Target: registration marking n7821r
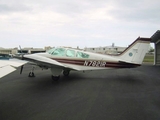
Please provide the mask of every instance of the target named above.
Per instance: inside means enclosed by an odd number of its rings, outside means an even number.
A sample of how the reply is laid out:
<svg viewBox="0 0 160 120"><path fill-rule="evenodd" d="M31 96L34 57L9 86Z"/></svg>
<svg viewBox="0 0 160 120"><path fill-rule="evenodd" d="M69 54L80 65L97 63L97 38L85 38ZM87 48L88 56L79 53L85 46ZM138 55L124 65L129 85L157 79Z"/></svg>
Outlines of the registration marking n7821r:
<svg viewBox="0 0 160 120"><path fill-rule="evenodd" d="M88 66L97 67L105 67L106 63L105 61L94 61L90 60L92 61L86 61L84 62L84 66Z"/></svg>

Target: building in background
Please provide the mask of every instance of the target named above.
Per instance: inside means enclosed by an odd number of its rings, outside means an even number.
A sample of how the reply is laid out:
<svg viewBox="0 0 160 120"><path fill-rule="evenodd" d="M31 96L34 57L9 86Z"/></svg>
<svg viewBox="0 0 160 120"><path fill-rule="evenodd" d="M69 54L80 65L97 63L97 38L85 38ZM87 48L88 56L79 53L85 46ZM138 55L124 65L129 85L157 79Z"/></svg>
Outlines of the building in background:
<svg viewBox="0 0 160 120"><path fill-rule="evenodd" d="M18 48L4 48L0 47L0 54L9 54L7 55L12 54L16 54L18 50Z"/></svg>
<svg viewBox="0 0 160 120"><path fill-rule="evenodd" d="M0 46L0 54L8 55L6 54L10 55L22 53L26 54L30 54L42 52L45 52L46 50L42 48L22 48L21 50L17 48L1 48Z"/></svg>
<svg viewBox="0 0 160 120"><path fill-rule="evenodd" d="M55 48L50 46L46 46L44 47L45 51L47 51L53 48Z"/></svg>
<svg viewBox="0 0 160 120"><path fill-rule="evenodd" d="M123 52L126 48L127 47L123 47L115 46L113 42L112 46L99 47L85 48L84 47L84 51L92 52L96 53L105 54L110 54L108 55L115 54L113 55L118 54L119 54Z"/></svg>
<svg viewBox="0 0 160 120"><path fill-rule="evenodd" d="M45 49L41 48L32 48L34 47L26 48L22 48L21 50L17 48L0 48L0 54L9 54L7 55L12 54L20 54L18 53L30 54L42 52L45 52L49 50L50 49L54 48L55 47L47 46L45 47L43 48ZM101 47L97 47L87 48L87 47L82 50L92 52L103 54L119 54L125 50L126 48L127 47L122 47L114 46L114 44L112 44L112 46ZM80 48L78 47L73 49L79 49L80 51ZM70 48L69 46L68 48Z"/></svg>

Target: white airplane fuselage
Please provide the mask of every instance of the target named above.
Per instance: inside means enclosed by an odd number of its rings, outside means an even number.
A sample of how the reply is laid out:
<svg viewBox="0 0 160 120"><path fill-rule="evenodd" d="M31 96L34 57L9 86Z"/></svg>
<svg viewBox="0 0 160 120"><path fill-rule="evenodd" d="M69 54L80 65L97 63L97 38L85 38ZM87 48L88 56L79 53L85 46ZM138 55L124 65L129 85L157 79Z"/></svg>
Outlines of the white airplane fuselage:
<svg viewBox="0 0 160 120"><path fill-rule="evenodd" d="M45 53L37 53L33 54L25 55L24 54L20 57L17 56L19 59L29 61L27 62L32 62L32 65L35 65L40 67L43 69L50 69L52 74L52 78L60 79L59 78L60 75L63 71L63 75L68 76L70 71L72 70L77 71L98 70L107 69L128 68L134 68L140 66L142 63L145 55L148 50L151 38L141 38L139 37L124 51L120 54L116 56L105 55L103 54L93 53L75 49L59 47L60 48L54 48L50 50ZM13 64L7 63L10 66L17 67L21 65L21 69L20 74L22 73L23 69L23 64L20 64L16 65L16 63ZM33 77L34 75L34 66L29 74L29 77ZM1 73L1 77L13 71L13 70L10 71L6 73L2 74ZM3 70L5 67L2 66L0 70ZM25 61L24 64L26 63Z"/></svg>
<svg viewBox="0 0 160 120"><path fill-rule="evenodd" d="M43 62L44 60L49 61L47 60L45 59L48 58L50 59L49 63L50 62L53 60L53 62L57 61L57 62L62 64L67 67L68 66L77 70L84 70L82 71L89 70L96 70L107 69L124 68L130 68L140 66L139 64L131 64L127 63L119 62L121 60L115 57L117 56L112 56L100 54L95 53L85 52L83 50L83 53L89 54L90 57L88 58L80 58L74 57L60 56L52 55L46 52L47 53L37 53L29 55L24 55L24 58L29 59L27 58L31 58L30 61L35 60L41 58ZM52 68L46 64L46 66L44 67ZM36 64L40 66L42 65L40 64ZM77 49L76 52L78 51Z"/></svg>
<svg viewBox="0 0 160 120"><path fill-rule="evenodd" d="M59 47L61 48L55 48L50 50L45 53L39 53L28 55L24 55L23 58L25 60L31 61L35 63L38 66L42 68L50 68L53 76L59 76L62 72L66 75L68 75L69 72L68 71L74 70L78 71L97 70L108 69L127 68L134 68L140 66L148 49L150 41L150 38L141 38L139 37L121 54L116 56L105 55L101 54L88 52L75 49L67 48Z"/></svg>

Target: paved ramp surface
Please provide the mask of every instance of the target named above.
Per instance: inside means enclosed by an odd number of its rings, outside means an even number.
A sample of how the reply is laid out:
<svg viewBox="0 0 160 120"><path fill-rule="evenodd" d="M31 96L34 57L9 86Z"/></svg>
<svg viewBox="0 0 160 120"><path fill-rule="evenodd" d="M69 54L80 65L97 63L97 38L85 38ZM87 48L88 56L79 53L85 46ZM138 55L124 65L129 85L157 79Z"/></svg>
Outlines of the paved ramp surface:
<svg viewBox="0 0 160 120"><path fill-rule="evenodd" d="M23 75L19 75L19 70L16 71L1 79L0 80L0 120L159 120L160 118L160 67L157 66L147 65L140 66L142 67L131 69L120 69L100 71L94 71L85 73L79 72L71 72L69 77L62 77L58 82L52 81L49 69L43 71L38 68L35 70L36 78L27 78L28 74L31 68L28 66L24 67Z"/></svg>

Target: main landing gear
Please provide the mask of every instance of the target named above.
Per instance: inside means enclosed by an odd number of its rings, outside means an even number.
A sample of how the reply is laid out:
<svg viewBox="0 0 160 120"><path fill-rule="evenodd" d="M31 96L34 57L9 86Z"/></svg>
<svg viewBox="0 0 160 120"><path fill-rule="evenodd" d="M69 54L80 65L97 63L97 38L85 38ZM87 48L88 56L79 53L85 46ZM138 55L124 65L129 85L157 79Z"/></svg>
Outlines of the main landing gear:
<svg viewBox="0 0 160 120"><path fill-rule="evenodd" d="M52 69L54 68L51 69L52 75L53 76L51 76L53 80L58 81L60 79L60 75L63 71L63 75L67 77L68 75L69 77L70 71L71 70L65 69L67 70L57 69ZM29 73L28 77L35 77L34 71L35 67L33 66L31 71Z"/></svg>
<svg viewBox="0 0 160 120"><path fill-rule="evenodd" d="M70 71L70 70L63 70L63 75L67 77L68 75L69 77ZM60 79L60 75L55 76L53 75L51 76L53 80L58 81Z"/></svg>
<svg viewBox="0 0 160 120"><path fill-rule="evenodd" d="M58 81L60 79L60 75L56 76L52 76L54 75L51 76L54 81Z"/></svg>
<svg viewBox="0 0 160 120"><path fill-rule="evenodd" d="M70 70L63 70L63 75L65 76L69 76Z"/></svg>

